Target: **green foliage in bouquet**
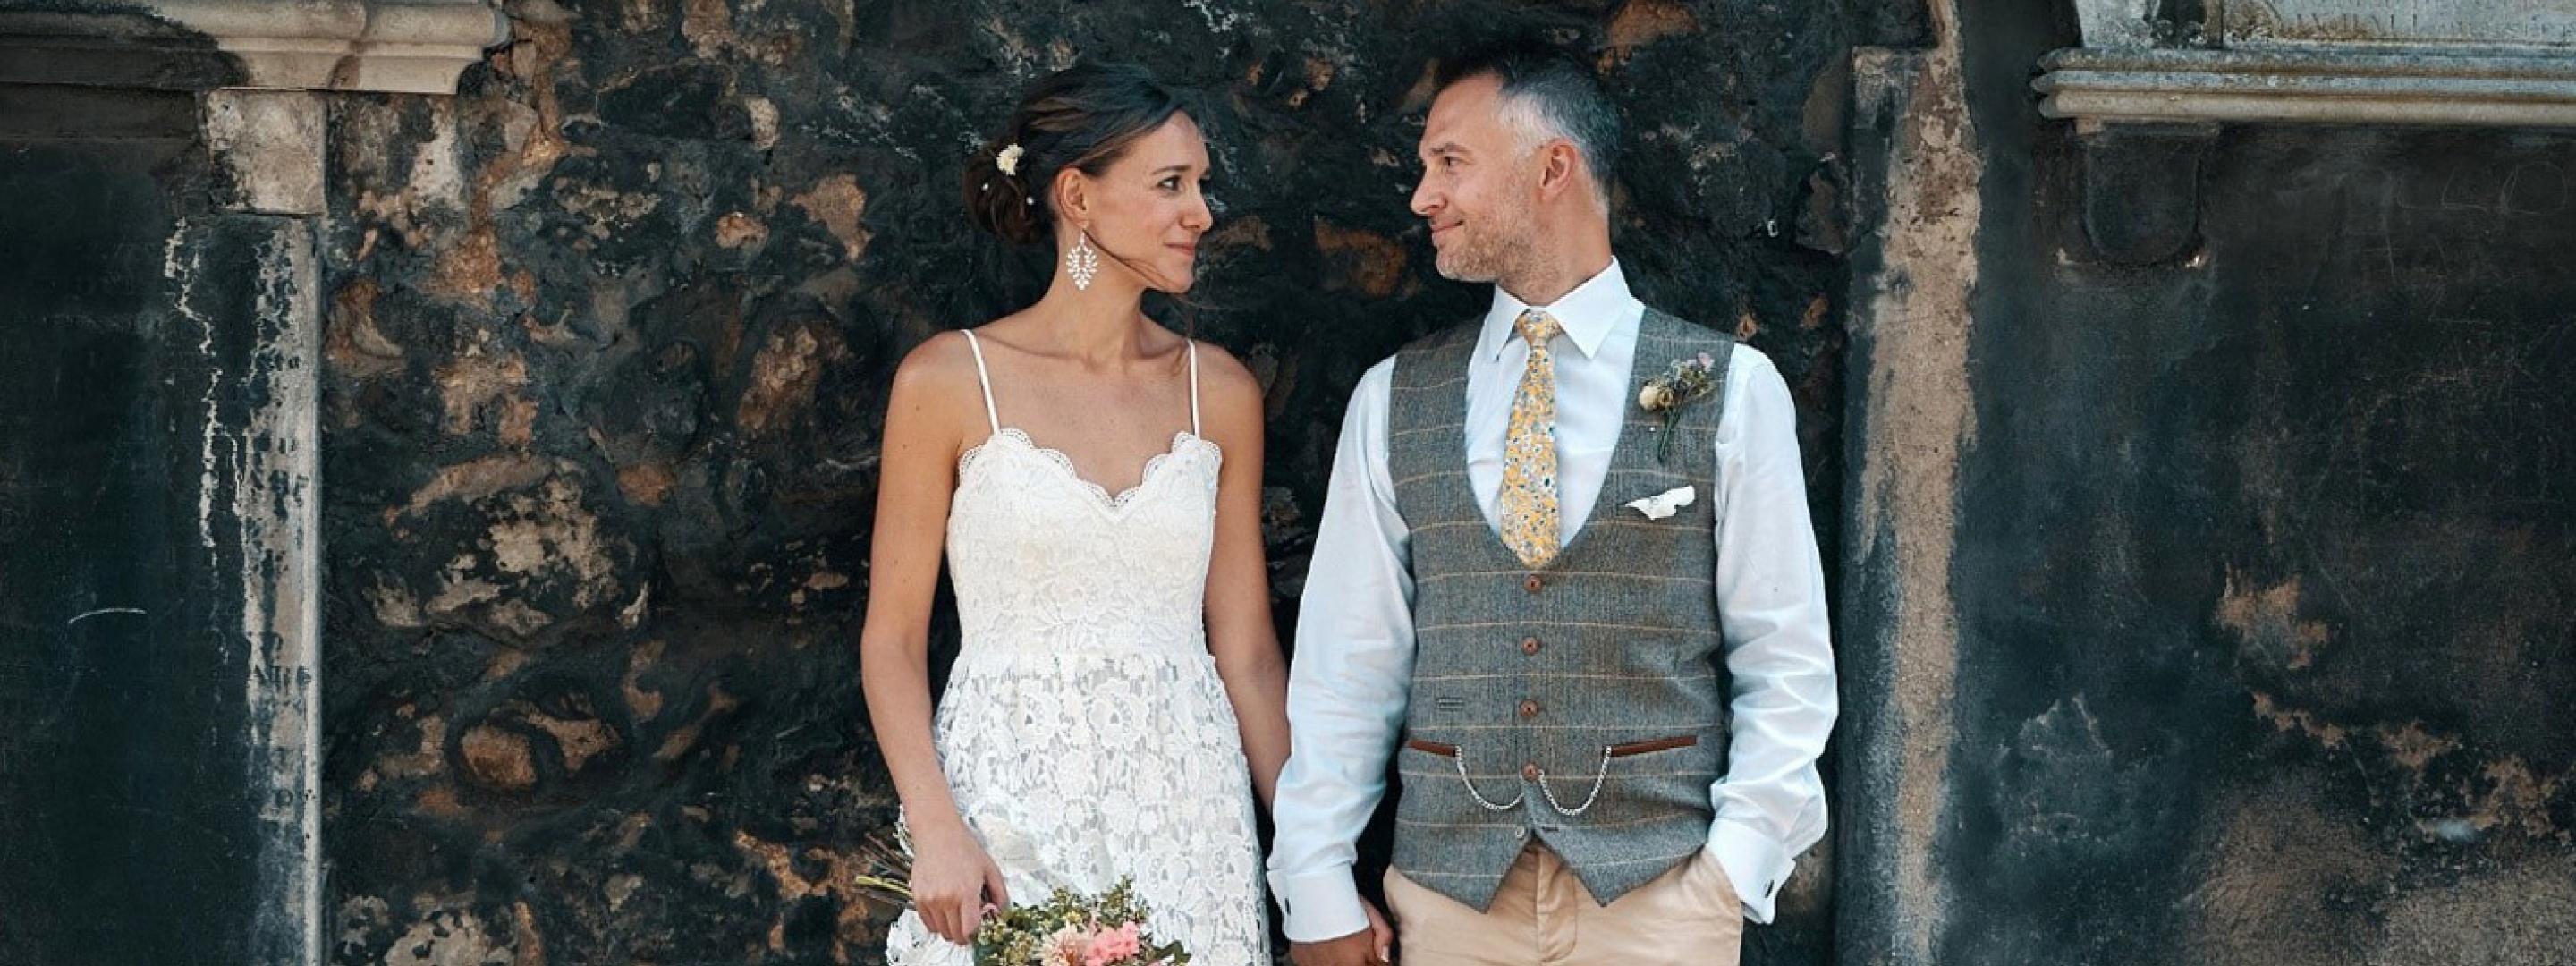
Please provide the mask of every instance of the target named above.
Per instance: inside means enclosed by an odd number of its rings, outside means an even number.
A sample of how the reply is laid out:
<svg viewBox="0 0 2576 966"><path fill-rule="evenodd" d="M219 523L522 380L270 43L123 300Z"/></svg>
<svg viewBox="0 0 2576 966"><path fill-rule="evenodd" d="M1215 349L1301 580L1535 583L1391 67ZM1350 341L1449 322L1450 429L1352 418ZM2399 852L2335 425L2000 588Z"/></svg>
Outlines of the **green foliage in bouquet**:
<svg viewBox="0 0 2576 966"><path fill-rule="evenodd" d="M1135 894L1132 878L1122 878L1110 890L1096 897L1085 897L1059 887L1043 905L1011 907L988 919L976 936L976 962L981 966L1184 966L1191 960L1178 942L1157 943L1142 931L1150 910Z"/></svg>

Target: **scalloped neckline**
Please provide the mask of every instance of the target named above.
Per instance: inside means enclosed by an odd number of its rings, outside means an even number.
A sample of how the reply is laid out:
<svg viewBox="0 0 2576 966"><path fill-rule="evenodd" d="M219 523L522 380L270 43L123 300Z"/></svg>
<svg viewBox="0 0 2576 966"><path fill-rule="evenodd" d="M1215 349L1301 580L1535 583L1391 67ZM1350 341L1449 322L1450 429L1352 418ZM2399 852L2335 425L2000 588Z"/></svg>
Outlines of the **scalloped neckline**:
<svg viewBox="0 0 2576 966"><path fill-rule="evenodd" d="M1113 495L1106 487L1082 476L1068 455L1057 449L1038 444L1024 431L1016 427L1002 426L991 433L986 440L960 454L958 471L962 474L977 455L993 444L994 440L1007 438L1059 468L1066 477L1089 493L1099 508L1115 515L1122 513L1132 498L1144 490L1155 480L1158 470L1173 457L1180 454L1189 442L1204 444L1222 457L1222 449L1214 442L1189 430L1176 431L1171 443L1164 451L1149 458L1140 473L1137 483Z"/></svg>

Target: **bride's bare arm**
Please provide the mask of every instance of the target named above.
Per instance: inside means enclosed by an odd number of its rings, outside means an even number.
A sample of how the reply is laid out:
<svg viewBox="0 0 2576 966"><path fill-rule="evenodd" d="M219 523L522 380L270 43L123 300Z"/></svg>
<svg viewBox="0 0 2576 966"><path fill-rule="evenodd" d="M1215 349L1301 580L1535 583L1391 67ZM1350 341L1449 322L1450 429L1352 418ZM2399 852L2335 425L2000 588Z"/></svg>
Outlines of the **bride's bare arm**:
<svg viewBox="0 0 2576 966"><path fill-rule="evenodd" d="M1238 720L1256 791L1265 809L1269 806L1279 773L1289 753L1289 728L1285 711L1286 667L1273 622L1261 524L1264 405L1258 381L1237 361L1224 352L1205 345L1201 352L1203 429L1223 450L1213 554L1207 581L1206 616L1209 645Z"/></svg>
<svg viewBox="0 0 2576 966"><path fill-rule="evenodd" d="M970 406L981 423L980 396L960 337L943 333L908 355L894 377L881 448L880 488L874 524L867 612L860 643L862 685L872 724L904 811L917 853L912 883L918 911L931 931L960 943L972 935L983 901L1002 903L1000 878L967 829L944 776L932 741L927 638L962 433L961 407Z"/></svg>
<svg viewBox="0 0 2576 966"><path fill-rule="evenodd" d="M940 397L949 380L939 378L938 349L927 343L906 358L894 377L881 444L880 485L875 516L866 614L861 639L861 676L870 719L912 828L961 821L932 745L927 640L958 450L951 401Z"/></svg>

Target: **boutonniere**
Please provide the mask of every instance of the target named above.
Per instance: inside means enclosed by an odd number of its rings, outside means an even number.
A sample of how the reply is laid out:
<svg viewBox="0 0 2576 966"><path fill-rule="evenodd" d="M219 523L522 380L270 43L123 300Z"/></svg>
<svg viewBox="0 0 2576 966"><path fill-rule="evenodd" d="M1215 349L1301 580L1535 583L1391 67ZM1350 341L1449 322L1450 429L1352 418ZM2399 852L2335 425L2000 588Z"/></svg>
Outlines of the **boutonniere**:
<svg viewBox="0 0 2576 966"><path fill-rule="evenodd" d="M1694 358L1674 360L1663 373L1646 380L1639 393L1637 402L1643 411L1660 415L1662 431L1657 453L1658 462L1664 462L1673 435L1671 431L1678 419L1681 408L1712 395L1718 388L1715 373L1715 361L1709 353L1701 352Z"/></svg>

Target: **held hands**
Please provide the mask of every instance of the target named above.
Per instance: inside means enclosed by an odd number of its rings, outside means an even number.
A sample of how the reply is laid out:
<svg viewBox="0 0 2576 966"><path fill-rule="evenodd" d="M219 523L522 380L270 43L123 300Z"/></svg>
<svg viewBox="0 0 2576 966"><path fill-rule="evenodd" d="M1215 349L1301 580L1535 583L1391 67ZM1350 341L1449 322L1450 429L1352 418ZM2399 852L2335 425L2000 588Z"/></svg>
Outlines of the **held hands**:
<svg viewBox="0 0 2576 966"><path fill-rule="evenodd" d="M909 883L916 912L929 931L957 945L970 945L987 909L1006 907L1009 902L1003 877L998 867L962 823L952 828L914 832L915 859Z"/></svg>
<svg viewBox="0 0 2576 966"><path fill-rule="evenodd" d="M1335 939L1313 942L1296 942L1291 945L1291 959L1295 966L1389 966L1395 932L1375 905L1362 898L1362 905L1368 920L1368 929Z"/></svg>

